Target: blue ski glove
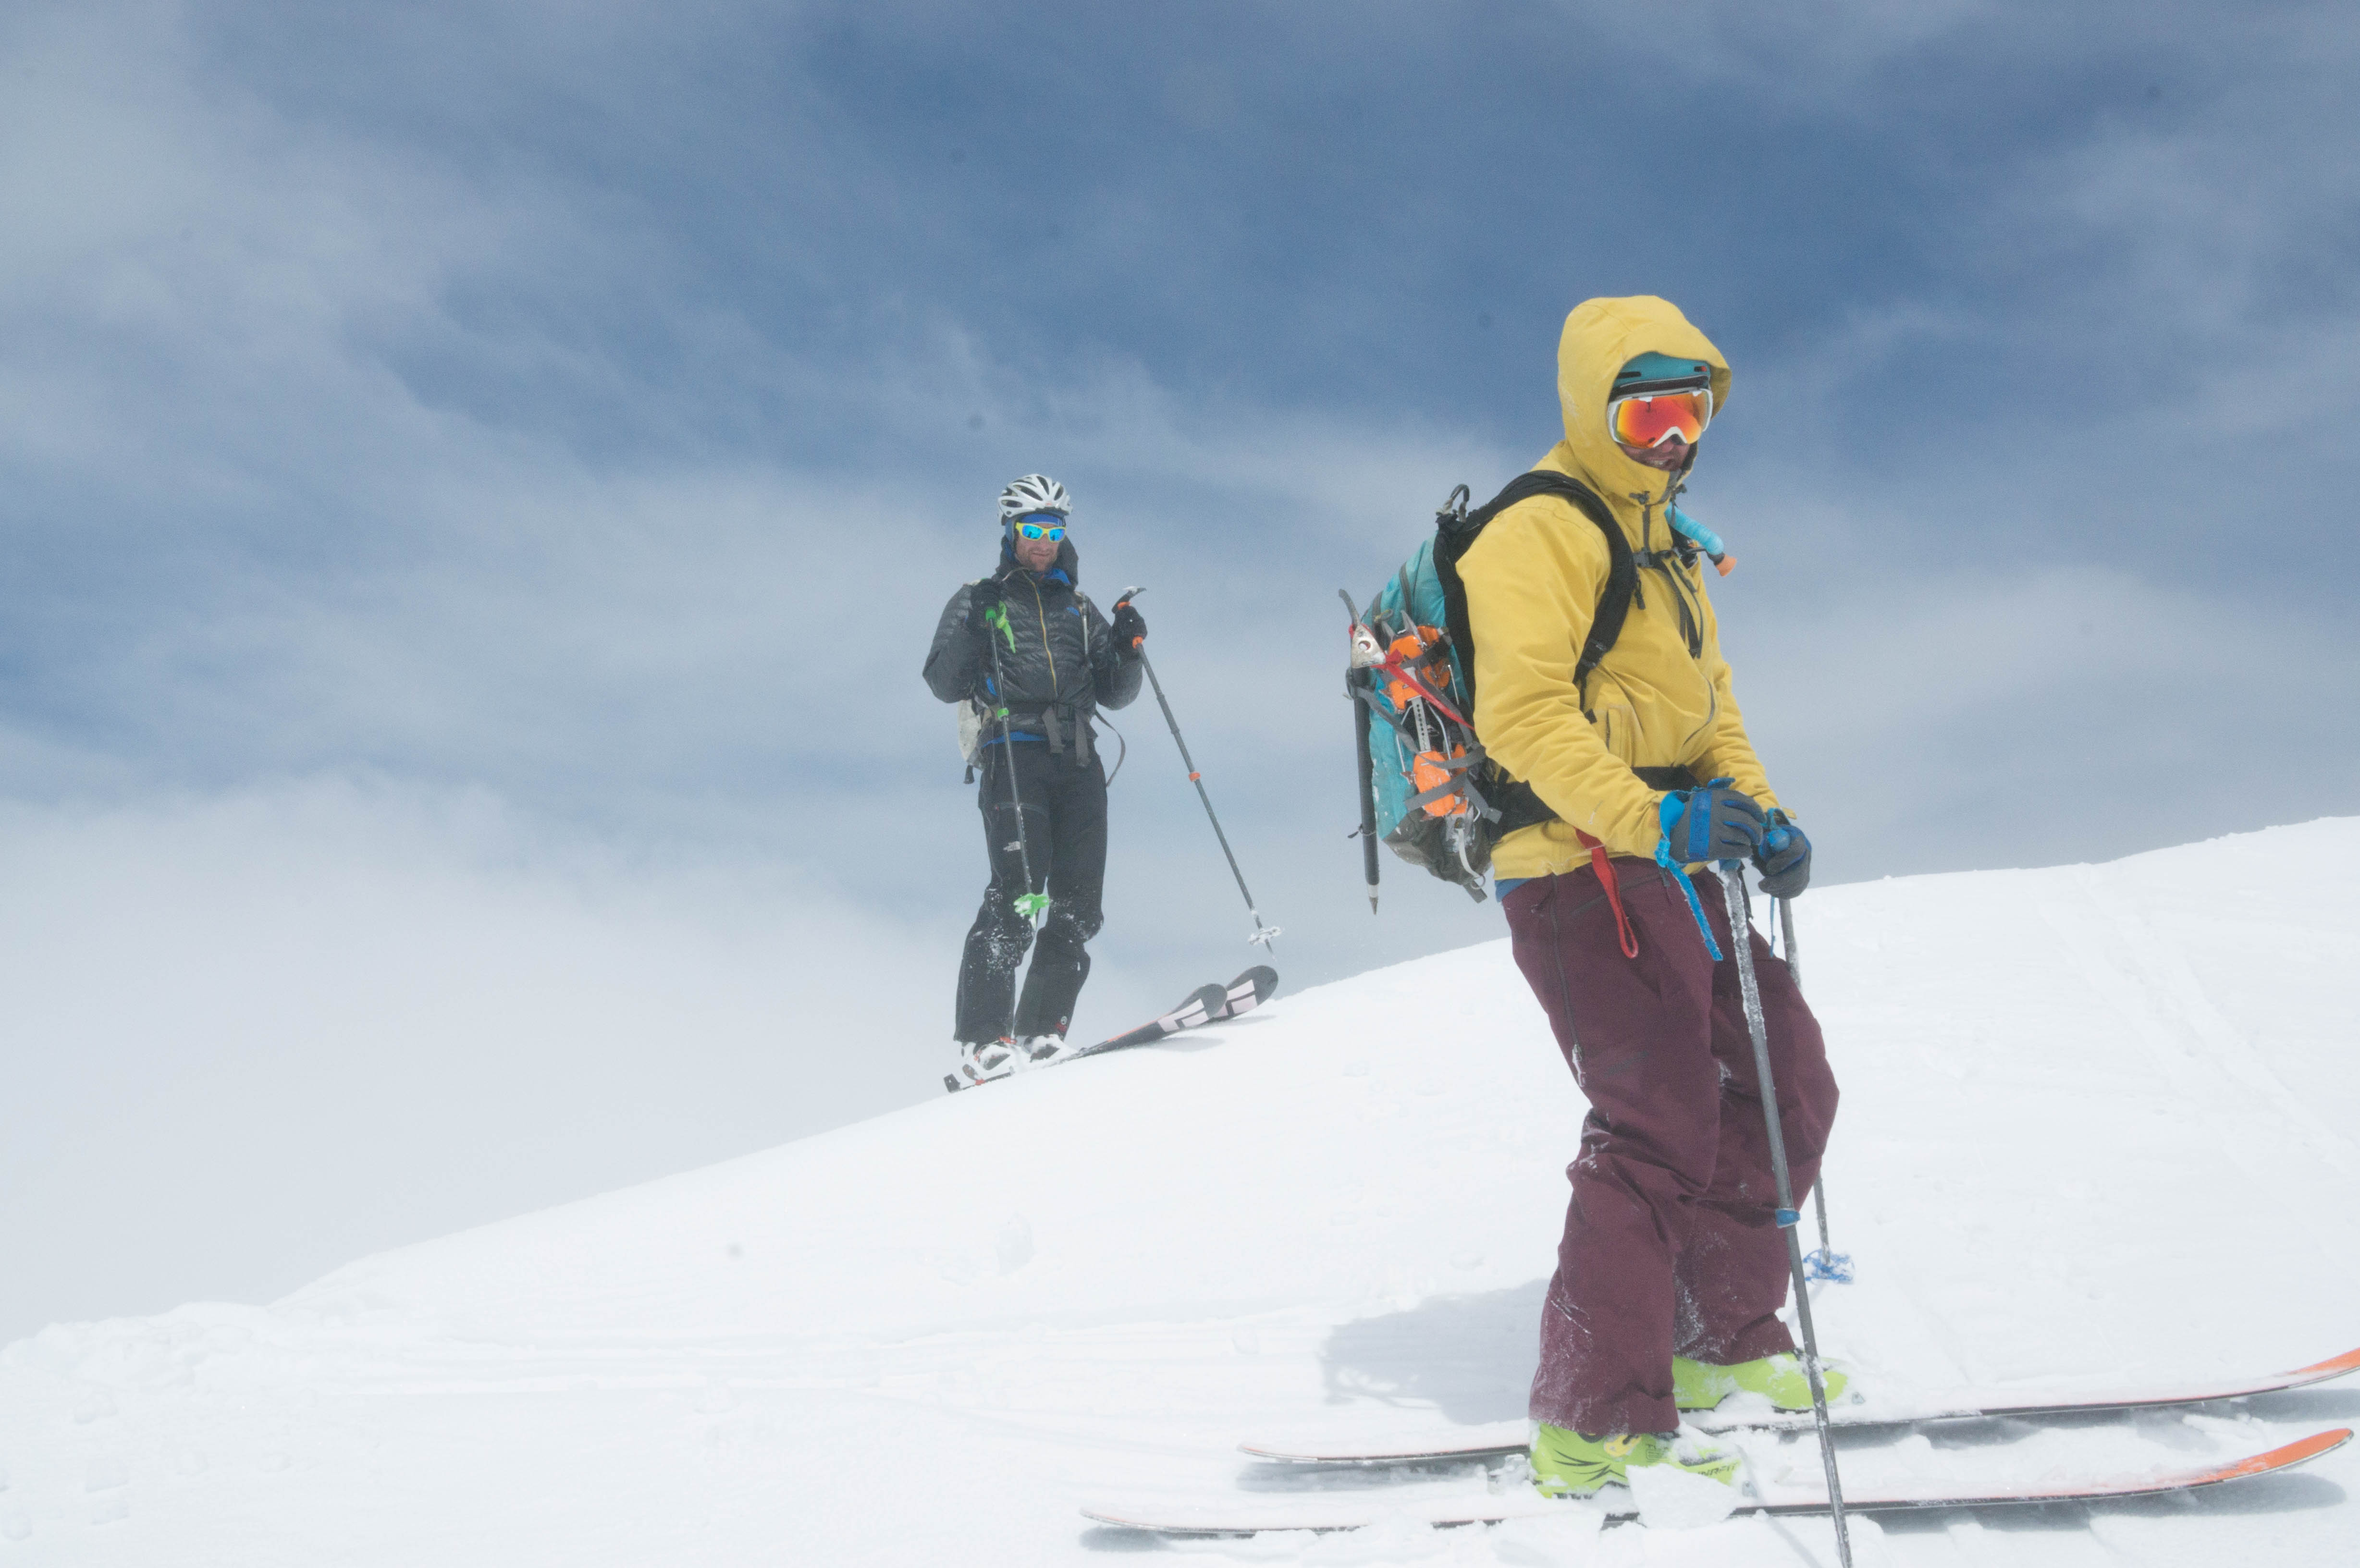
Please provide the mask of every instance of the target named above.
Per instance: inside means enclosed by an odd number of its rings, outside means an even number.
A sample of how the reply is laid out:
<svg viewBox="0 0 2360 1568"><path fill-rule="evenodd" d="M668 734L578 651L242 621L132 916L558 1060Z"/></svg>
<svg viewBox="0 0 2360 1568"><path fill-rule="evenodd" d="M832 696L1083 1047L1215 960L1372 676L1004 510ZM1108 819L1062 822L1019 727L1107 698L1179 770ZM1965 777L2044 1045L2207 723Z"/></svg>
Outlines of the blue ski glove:
<svg viewBox="0 0 2360 1568"><path fill-rule="evenodd" d="M1664 838L1661 857L1675 865L1708 862L1753 860L1760 851L1765 824L1763 811L1752 798L1727 786L1732 782L1724 778L1695 789L1666 795L1659 809Z"/></svg>
<svg viewBox="0 0 2360 1568"><path fill-rule="evenodd" d="M1770 898L1791 899L1806 889L1809 882L1812 844L1800 828L1794 825L1782 810L1773 810L1766 818L1762 852L1754 859L1765 891Z"/></svg>

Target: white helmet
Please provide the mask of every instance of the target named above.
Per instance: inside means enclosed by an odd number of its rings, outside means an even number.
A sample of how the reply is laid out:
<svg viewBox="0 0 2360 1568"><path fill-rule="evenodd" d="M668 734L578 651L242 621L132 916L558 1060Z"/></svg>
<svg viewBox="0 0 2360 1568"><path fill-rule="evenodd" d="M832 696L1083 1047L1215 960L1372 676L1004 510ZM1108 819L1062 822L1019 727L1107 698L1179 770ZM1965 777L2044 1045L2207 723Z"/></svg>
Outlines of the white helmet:
<svg viewBox="0 0 2360 1568"><path fill-rule="evenodd" d="M999 501L1000 517L1003 524L1014 518L1040 512L1054 512L1062 517L1071 515L1070 496L1062 485L1044 474L1030 474L1014 480L1001 492Z"/></svg>

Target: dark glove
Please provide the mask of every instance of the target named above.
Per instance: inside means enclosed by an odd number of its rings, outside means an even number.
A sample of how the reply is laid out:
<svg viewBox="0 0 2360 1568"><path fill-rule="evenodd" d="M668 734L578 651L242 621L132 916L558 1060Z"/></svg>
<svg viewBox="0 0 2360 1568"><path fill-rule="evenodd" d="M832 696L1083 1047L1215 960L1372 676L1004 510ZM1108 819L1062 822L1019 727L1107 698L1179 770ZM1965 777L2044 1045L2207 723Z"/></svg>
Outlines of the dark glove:
<svg viewBox="0 0 2360 1568"><path fill-rule="evenodd" d="M1760 850L1765 824L1763 811L1754 799L1728 786L1728 779L1717 779L1707 785L1667 795L1660 805L1660 816L1669 861L1674 864L1753 860Z"/></svg>
<svg viewBox="0 0 2360 1568"><path fill-rule="evenodd" d="M993 657L992 639L999 635L993 620L1004 616L1004 587L997 579L988 579L970 585L968 600L967 630L978 651L978 656L988 670Z"/></svg>
<svg viewBox="0 0 2360 1568"><path fill-rule="evenodd" d="M1135 656L1147 632L1146 624L1133 604L1127 600L1117 604L1111 622L1111 630L1115 642L1125 657Z"/></svg>
<svg viewBox="0 0 2360 1568"><path fill-rule="evenodd" d="M1774 898L1793 898L1806 889L1809 881L1812 847L1806 834L1779 810L1773 810L1766 818L1762 851L1754 860L1765 892Z"/></svg>

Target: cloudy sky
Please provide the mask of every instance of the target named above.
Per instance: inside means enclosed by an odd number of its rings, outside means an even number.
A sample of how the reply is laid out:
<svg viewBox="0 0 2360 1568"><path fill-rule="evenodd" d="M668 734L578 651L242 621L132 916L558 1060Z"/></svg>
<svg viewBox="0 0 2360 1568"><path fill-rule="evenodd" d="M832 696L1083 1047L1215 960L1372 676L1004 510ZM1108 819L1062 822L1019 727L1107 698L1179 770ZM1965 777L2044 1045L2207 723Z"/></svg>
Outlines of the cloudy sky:
<svg viewBox="0 0 2360 1568"><path fill-rule="evenodd" d="M0 1339L50 1320L274 1294L358 1253L769 1144L924 1096L945 1064L950 974L984 871L948 718L916 676L942 599L990 562L998 486L1036 468L1071 486L1087 586L1145 585L1153 654L1266 914L1291 987L1499 933L1496 912L1403 867L1374 921L1359 896L1338 586L1364 597L1412 546L1453 483L1488 494L1554 441L1557 328L1585 296L1663 293L1719 342L1736 371L1691 496L1742 563L1717 593L1740 691L1774 779L1815 833L1822 879L2084 860L2356 809L2351 419L2360 409L2360 24L2333 5L1319 3L1153 6L474 0L372 6L19 1L0 22L0 969L11 1092L0 1099ZM1099 967L1077 1029L1099 1034L1250 960L1246 920L1153 707L1131 711Z"/></svg>

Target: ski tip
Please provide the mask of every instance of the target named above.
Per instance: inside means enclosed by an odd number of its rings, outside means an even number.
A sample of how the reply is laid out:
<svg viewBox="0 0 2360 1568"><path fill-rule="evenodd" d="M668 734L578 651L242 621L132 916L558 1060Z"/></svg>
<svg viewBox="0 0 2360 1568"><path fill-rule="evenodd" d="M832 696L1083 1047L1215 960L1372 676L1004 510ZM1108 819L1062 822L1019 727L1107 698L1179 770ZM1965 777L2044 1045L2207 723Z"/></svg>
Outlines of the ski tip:
<svg viewBox="0 0 2360 1568"><path fill-rule="evenodd" d="M1269 999L1277 988L1279 976L1269 965L1256 965L1242 972L1225 987L1222 1007L1216 1016L1221 1018L1233 1018L1251 1010Z"/></svg>
<svg viewBox="0 0 2360 1568"><path fill-rule="evenodd" d="M2308 1463L2344 1445L2354 1435L2352 1429L2341 1428L2323 1431L2223 1467L2215 1478L2223 1480L2289 1468Z"/></svg>
<svg viewBox="0 0 2360 1568"><path fill-rule="evenodd" d="M1168 1536L1250 1536L1261 1533L1263 1527L1229 1523L1214 1519L1167 1518L1155 1514L1140 1517L1142 1510L1085 1507L1078 1510L1083 1518L1101 1525Z"/></svg>
<svg viewBox="0 0 2360 1568"><path fill-rule="evenodd" d="M2307 1382L2323 1381L2344 1376L2360 1369L2360 1347L2338 1356L2298 1369L2287 1375L2290 1378L2300 1378Z"/></svg>

